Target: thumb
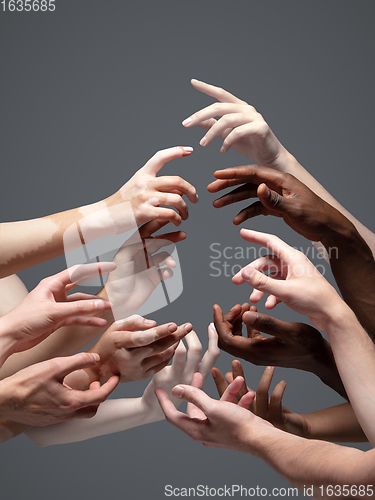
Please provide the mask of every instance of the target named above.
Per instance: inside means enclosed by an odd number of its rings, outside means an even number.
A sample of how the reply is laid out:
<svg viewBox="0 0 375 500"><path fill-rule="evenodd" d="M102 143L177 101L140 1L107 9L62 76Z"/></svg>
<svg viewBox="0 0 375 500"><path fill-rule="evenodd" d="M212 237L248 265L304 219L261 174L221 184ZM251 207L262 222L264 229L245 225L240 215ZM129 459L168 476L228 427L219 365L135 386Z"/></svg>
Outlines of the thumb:
<svg viewBox="0 0 375 500"><path fill-rule="evenodd" d="M182 399L194 405L198 408L208 417L212 409L213 400L204 392L202 390L192 386L186 385L176 385L172 390L172 395L177 398Z"/></svg>
<svg viewBox="0 0 375 500"><path fill-rule="evenodd" d="M282 299L282 295L285 290L286 285L285 280L276 280L271 277L267 276L260 272L250 265L249 265L240 270L242 279L255 289L273 295L277 298Z"/></svg>
<svg viewBox="0 0 375 500"><path fill-rule="evenodd" d="M56 364L55 369L55 376L61 383L66 376L74 371L81 369L88 368L93 366L100 361L100 356L95 353L91 353L83 352L72 356L66 357L57 358L54 360Z"/></svg>
<svg viewBox="0 0 375 500"><path fill-rule="evenodd" d="M258 186L257 195L263 206L271 210L275 210L281 212L287 209L287 201L283 196L269 188L264 182Z"/></svg>

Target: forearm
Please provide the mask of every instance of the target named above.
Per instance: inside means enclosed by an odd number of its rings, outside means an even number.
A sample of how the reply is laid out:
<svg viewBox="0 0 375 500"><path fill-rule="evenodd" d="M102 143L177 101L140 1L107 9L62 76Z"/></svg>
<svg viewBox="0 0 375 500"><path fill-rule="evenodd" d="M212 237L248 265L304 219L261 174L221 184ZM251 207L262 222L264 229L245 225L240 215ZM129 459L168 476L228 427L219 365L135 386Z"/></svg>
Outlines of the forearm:
<svg viewBox="0 0 375 500"><path fill-rule="evenodd" d="M307 431L304 437L311 439L321 440L333 442L367 442L367 438L360 426L350 403L345 403L340 405L303 415L307 425L306 426Z"/></svg>
<svg viewBox="0 0 375 500"><path fill-rule="evenodd" d="M317 353L311 359L311 364L307 363L305 365L308 371L319 377L324 384L330 387L344 398L348 399L345 389L340 377L335 361L330 344L323 338L323 344Z"/></svg>
<svg viewBox="0 0 375 500"><path fill-rule="evenodd" d="M0 444L1 444L19 435L29 429L32 426L4 419L0 421Z"/></svg>
<svg viewBox="0 0 375 500"><path fill-rule="evenodd" d="M340 375L359 423L372 445L375 443L375 431L373 423L375 418L375 345L361 326L354 314L341 300L327 320L327 324L325 329L330 341Z"/></svg>
<svg viewBox="0 0 375 500"><path fill-rule="evenodd" d="M103 215L107 206L106 201L102 201L87 206L76 208L41 218L0 224L0 239L1 243L0 264L0 278L8 276L46 261L57 257L80 246L83 238L85 243L104 235L111 234L112 228L107 229ZM86 223L81 227L72 226L85 217Z"/></svg>
<svg viewBox="0 0 375 500"><path fill-rule="evenodd" d="M359 450L317 440L309 440L289 434L274 428L263 428L261 431L250 429L249 433L250 437L245 438L245 446L243 450L256 455L267 463L289 482L303 492L305 487L313 488L313 498L330 498L326 488L331 485L337 486L351 485L370 485L375 483L373 473L375 462L374 450L363 452ZM353 495L348 498L365 497L364 495Z"/></svg>
<svg viewBox="0 0 375 500"><path fill-rule="evenodd" d="M96 415L90 419L78 419L44 427L34 427L25 433L33 442L39 446L49 446L55 444L63 444L81 441L108 434L122 431L162 419L159 412L148 411L147 407L143 406L141 397L134 399L128 399L108 400L101 404Z"/></svg>
<svg viewBox="0 0 375 500"><path fill-rule="evenodd" d="M331 235L322 241L329 254L331 267L337 284L345 301L354 312L362 325L374 341L375 339L375 262L371 250L362 237L352 225L348 224L346 227L336 228Z"/></svg>

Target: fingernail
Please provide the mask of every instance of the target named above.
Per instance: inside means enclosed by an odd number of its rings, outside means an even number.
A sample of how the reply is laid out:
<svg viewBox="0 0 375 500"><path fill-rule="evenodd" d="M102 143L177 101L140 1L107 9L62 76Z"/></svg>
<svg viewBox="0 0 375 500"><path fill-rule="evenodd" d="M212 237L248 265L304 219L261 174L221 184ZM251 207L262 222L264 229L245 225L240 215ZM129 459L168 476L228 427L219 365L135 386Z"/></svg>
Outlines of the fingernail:
<svg viewBox="0 0 375 500"><path fill-rule="evenodd" d="M179 398L182 398L184 392L184 388L181 386L178 385L174 387L173 395Z"/></svg>
<svg viewBox="0 0 375 500"><path fill-rule="evenodd" d="M224 148L223 145L220 149L220 153L224 153Z"/></svg>
<svg viewBox="0 0 375 500"><path fill-rule="evenodd" d="M92 353L93 356L96 362L100 361L100 358L99 354L95 353Z"/></svg>
<svg viewBox="0 0 375 500"><path fill-rule="evenodd" d="M210 328L213 332L216 332L216 328L213 322L212 323L211 322L209 326Z"/></svg>
<svg viewBox="0 0 375 500"><path fill-rule="evenodd" d="M199 197L197 193L196 196L196 202L195 200L196 203L199 202Z"/></svg>
<svg viewBox="0 0 375 500"><path fill-rule="evenodd" d="M153 326L155 323L155 321L146 319L144 321L144 325L149 326Z"/></svg>
<svg viewBox="0 0 375 500"><path fill-rule="evenodd" d="M257 314L256 313L252 311L249 311L245 313L246 317L246 323L251 324L253 324L257 318Z"/></svg>
<svg viewBox="0 0 375 500"><path fill-rule="evenodd" d="M207 141L206 137L204 137L201 139L199 144L202 146L204 146L207 142Z"/></svg>
<svg viewBox="0 0 375 500"><path fill-rule="evenodd" d="M192 326L189 322L188 324L184 325L184 328L187 333L188 333L192 330Z"/></svg>
<svg viewBox="0 0 375 500"><path fill-rule="evenodd" d="M196 83L200 83L200 81L196 79L191 79L192 84L193 82Z"/></svg>
<svg viewBox="0 0 375 500"><path fill-rule="evenodd" d="M192 119L190 118L188 118L186 119L182 122L183 127L184 126L188 126L192 121Z"/></svg>
<svg viewBox="0 0 375 500"><path fill-rule="evenodd" d="M183 147L183 149L185 153L185 155L189 155L195 150L191 147Z"/></svg>
<svg viewBox="0 0 375 500"><path fill-rule="evenodd" d="M273 367L274 366L267 366L266 369L271 370Z"/></svg>
<svg viewBox="0 0 375 500"><path fill-rule="evenodd" d="M175 331L176 331L177 327L177 325L175 324L170 324L168 327L168 331L172 333Z"/></svg>
<svg viewBox="0 0 375 500"><path fill-rule="evenodd" d="M242 273L241 273L243 278L245 279L249 279L254 275L255 269L251 267L247 267L243 269L242 268Z"/></svg>
<svg viewBox="0 0 375 500"><path fill-rule="evenodd" d="M104 308L105 306L105 305L104 301L100 300L96 300L98 301L95 301L95 308L99 310Z"/></svg>

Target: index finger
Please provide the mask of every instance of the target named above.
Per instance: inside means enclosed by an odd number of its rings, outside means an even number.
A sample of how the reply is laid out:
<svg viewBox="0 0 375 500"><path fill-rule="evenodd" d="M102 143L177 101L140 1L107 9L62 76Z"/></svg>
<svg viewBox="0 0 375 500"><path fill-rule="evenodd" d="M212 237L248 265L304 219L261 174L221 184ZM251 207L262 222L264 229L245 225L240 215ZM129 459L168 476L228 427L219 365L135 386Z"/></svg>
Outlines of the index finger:
<svg viewBox="0 0 375 500"><path fill-rule="evenodd" d="M241 229L240 234L243 239L249 242L258 244L270 250L276 256L286 263L290 262L292 256L291 254L296 251L279 238L277 236L252 230L246 229Z"/></svg>
<svg viewBox="0 0 375 500"><path fill-rule="evenodd" d="M240 104L247 104L246 102L239 99L232 94L222 88L200 81L196 79L191 79L191 83L194 88L199 91L216 99L220 102L226 102Z"/></svg>
<svg viewBox="0 0 375 500"><path fill-rule="evenodd" d="M85 281L107 274L112 271L116 269L117 265L113 262L96 262L98 263L85 264L74 266L67 269L56 275L54 278L61 282L64 286L68 285L73 284L77 285Z"/></svg>
<svg viewBox="0 0 375 500"><path fill-rule="evenodd" d="M117 386L120 380L119 376L116 375L111 377L108 381L99 388L91 388L87 390L83 391L74 391L77 395L82 407L84 407L99 404L106 400L107 398L113 391Z"/></svg>
<svg viewBox="0 0 375 500"><path fill-rule="evenodd" d="M158 151L142 168L141 170L151 175L156 175L166 162L167 162L180 157L189 156L193 152L193 148L191 147L176 146L174 147Z"/></svg>

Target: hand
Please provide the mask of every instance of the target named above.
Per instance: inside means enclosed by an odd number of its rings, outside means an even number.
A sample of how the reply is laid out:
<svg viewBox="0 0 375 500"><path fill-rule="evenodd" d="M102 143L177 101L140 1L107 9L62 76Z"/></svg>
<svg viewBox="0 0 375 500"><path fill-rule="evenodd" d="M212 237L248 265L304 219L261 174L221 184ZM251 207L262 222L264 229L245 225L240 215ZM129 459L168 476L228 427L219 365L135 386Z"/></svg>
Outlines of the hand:
<svg viewBox="0 0 375 500"><path fill-rule="evenodd" d="M195 113L181 123L186 127L197 125L208 131L200 142L200 146L207 146L217 137L222 137L223 143L220 152L225 153L232 147L237 152L262 164L278 170L282 168L289 154L277 139L260 113L256 111L254 107L239 99L223 89L194 79L190 81L194 88L214 98L219 101ZM221 116L219 120L215 120L215 116Z"/></svg>
<svg viewBox="0 0 375 500"><path fill-rule="evenodd" d="M90 315L112 308L108 301L89 295L78 293L67 296L68 292L82 282L102 274L106 274L117 267L114 263L101 263L73 267L51 277L43 279L35 289L16 307L0 320L0 324L4 327L5 331L10 331L14 345L12 352L20 352L31 348L39 343L60 327L70 325L95 326L105 326L108 322L104 319Z"/></svg>
<svg viewBox="0 0 375 500"><path fill-rule="evenodd" d="M181 341L177 348L173 360L172 365L166 367L155 375L143 394L141 402L145 407L145 411L155 414L155 418L159 419L163 418L163 413L158 402L154 391L156 387L162 388L171 396L172 389L176 384L183 383L190 384L192 380L194 373L199 372L202 376L204 382L220 355L220 351L217 345L217 333L212 323L208 328L209 343L208 348L201 360L202 346L198 337L194 331L191 331L185 338L188 348L186 357L186 349ZM177 408L182 402L180 399L172 397L172 400Z"/></svg>
<svg viewBox="0 0 375 500"><path fill-rule="evenodd" d="M116 320L128 317L136 312L147 300L158 285L163 281L172 277L173 273L172 269L176 264L172 256L167 252L155 253L163 247L184 240L187 235L182 231L174 232L153 236L152 235L168 223L153 220L145 224L130 238L121 247L114 258L117 268L110 273L107 281L100 295L110 300L113 305L112 309ZM167 267L159 269L165 263Z"/></svg>
<svg viewBox="0 0 375 500"><path fill-rule="evenodd" d="M184 193L192 203L196 203L198 199L194 186L178 176L155 177L166 162L185 156L189 156L193 150L189 147L174 147L159 151L142 167L134 175L118 192L105 200L106 205L115 224L117 234L129 229L127 220L128 214L126 209L126 202L130 203L132 213L137 225L156 219L157 221L171 222L177 226L184 220L188 219L188 208L182 197ZM161 208L160 205L172 206L177 209L178 213L169 208Z"/></svg>
<svg viewBox="0 0 375 500"><path fill-rule="evenodd" d="M258 302L267 292L272 295L266 300L265 308L272 309L278 301L282 301L293 310L302 314L307 315L316 327L323 330L334 314L340 314L343 303L335 290L325 279L303 253L296 250L286 244L276 236L249 230L241 229L241 236L247 241L261 245L273 253L260 258L245 267L231 279L237 286L246 282L255 288L250 297L251 302ZM273 275L267 276L261 273L268 270L274 271Z"/></svg>
<svg viewBox="0 0 375 500"><path fill-rule="evenodd" d="M214 174L217 179L207 187L208 191L214 193L233 186L240 186L214 201L214 207L219 208L250 198L258 197L260 200L240 211L232 222L237 225L249 219L259 215L271 215L283 218L286 223L294 230L311 241L324 241L326 237L330 237L334 231L343 228L352 231L354 226L337 210L318 196L293 175L276 171L272 169L258 165L246 165L217 171Z"/></svg>
<svg viewBox="0 0 375 500"><path fill-rule="evenodd" d="M285 322L257 312L257 308L246 303L242 305L237 304L224 316L220 306L214 304L214 322L219 337L218 344L221 349L236 357L240 357L256 365L265 366L269 365L304 370L315 374L326 384L335 390L343 397L347 398L346 392L340 379L329 342L325 340L318 330L308 325L300 323ZM242 328L244 324L247 331L247 337L242 336ZM260 332L265 333L273 337L264 337Z"/></svg>
<svg viewBox="0 0 375 500"><path fill-rule="evenodd" d="M120 376L120 382L126 382L143 380L151 377L167 365L173 356L180 340L192 331L192 326L189 322L178 327L175 323L168 323L157 327L155 321L145 319L138 315L134 315L128 318L114 323L87 352L99 353L101 361L89 370L90 375L87 384L97 380L104 381L114 375Z"/></svg>
<svg viewBox="0 0 375 500"><path fill-rule="evenodd" d="M255 398L248 409L254 414L271 423L276 427L286 432L307 438L309 434L308 422L304 416L295 413L289 410L282 405L282 399L286 386L286 382L282 381L277 384L270 397L269 396L270 387L275 369L273 366L267 366L256 391ZM238 360L232 361L232 372L226 373L225 379L218 368L213 368L211 372L220 397L224 394L228 386L239 376L243 378L244 382L237 394L236 399L232 402L237 403L247 392L254 392L247 386L242 366Z"/></svg>
<svg viewBox="0 0 375 500"><path fill-rule="evenodd" d="M96 385L85 391L73 390L62 381L70 373L77 370L87 368L96 364L100 359L97 354L80 353L70 357L57 358L33 365L18 372L14 375L0 381L2 403L0 407L1 417L18 422L35 426L43 426L74 418L89 418L95 415L99 404L103 402L116 387L120 378L116 376L112 377L101 388Z"/></svg>
<svg viewBox="0 0 375 500"><path fill-rule="evenodd" d="M192 385L178 385L173 388L172 395L188 402L187 415L178 411L171 401L167 393L162 388L157 388L155 392L167 420L169 422L187 434L194 440L200 442L206 446L231 449L246 452L247 450L246 442L251 435L259 435L261 430L267 431L272 425L249 412L248 409L256 394L250 392L244 395L237 405L233 405L236 395L245 381L242 377L237 377L227 388L220 401L212 399L200 389L204 383L201 374L196 373L193 378Z"/></svg>

